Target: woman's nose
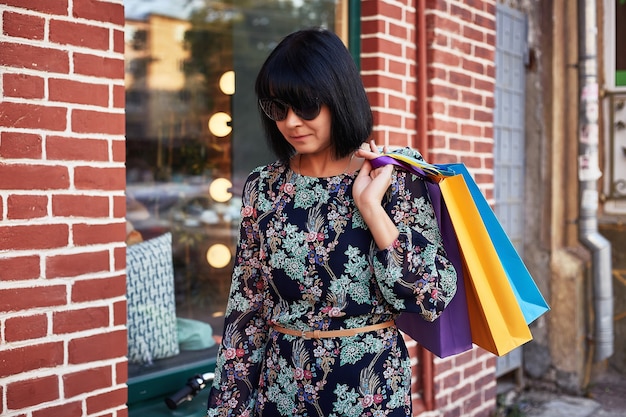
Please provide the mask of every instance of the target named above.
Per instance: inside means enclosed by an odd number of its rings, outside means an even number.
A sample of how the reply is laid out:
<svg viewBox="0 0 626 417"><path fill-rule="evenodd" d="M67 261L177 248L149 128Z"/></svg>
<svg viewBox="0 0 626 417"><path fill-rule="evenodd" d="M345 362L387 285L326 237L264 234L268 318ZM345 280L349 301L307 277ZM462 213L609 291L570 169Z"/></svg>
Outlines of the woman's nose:
<svg viewBox="0 0 626 417"><path fill-rule="evenodd" d="M291 107L289 107L287 113L286 119L285 120L286 124L290 125L291 126L299 125L302 123L302 119L298 116L295 113Z"/></svg>

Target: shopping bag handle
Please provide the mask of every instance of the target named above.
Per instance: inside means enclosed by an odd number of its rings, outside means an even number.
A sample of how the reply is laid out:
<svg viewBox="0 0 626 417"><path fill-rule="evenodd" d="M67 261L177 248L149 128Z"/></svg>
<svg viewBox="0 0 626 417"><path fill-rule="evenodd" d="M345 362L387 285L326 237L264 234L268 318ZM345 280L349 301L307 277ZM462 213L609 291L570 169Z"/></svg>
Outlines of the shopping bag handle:
<svg viewBox="0 0 626 417"><path fill-rule="evenodd" d="M424 161L401 154L397 153L387 153L369 161L375 169L376 168L390 164L398 166L410 171L415 174L424 179L427 179L437 183L446 177L455 175L454 171L443 167L428 163Z"/></svg>

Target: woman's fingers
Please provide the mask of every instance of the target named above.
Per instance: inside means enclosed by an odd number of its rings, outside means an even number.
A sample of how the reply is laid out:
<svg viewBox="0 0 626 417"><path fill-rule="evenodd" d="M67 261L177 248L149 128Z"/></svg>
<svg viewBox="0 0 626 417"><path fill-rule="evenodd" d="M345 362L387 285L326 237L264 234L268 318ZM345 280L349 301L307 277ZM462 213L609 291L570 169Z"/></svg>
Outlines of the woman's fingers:
<svg viewBox="0 0 626 417"><path fill-rule="evenodd" d="M372 170L372 166L367 157L365 160L363 163L359 172L359 175L369 176Z"/></svg>
<svg viewBox="0 0 626 417"><path fill-rule="evenodd" d="M389 164L381 167L371 172L371 176L374 180L380 176L384 178L385 179L381 181L389 180L390 181L393 170L393 166Z"/></svg>
<svg viewBox="0 0 626 417"><path fill-rule="evenodd" d="M371 165L370 161L381 156L379 149L374 140L369 141L369 150L362 148L356 151L356 155L366 160L365 161L360 172L363 176L368 176L374 179L382 174L385 177L390 179L394 168L390 165L386 165L382 167L374 169ZM383 148L383 153L387 153L389 148L385 145Z"/></svg>
<svg viewBox="0 0 626 417"><path fill-rule="evenodd" d="M365 148L361 148L356 151L356 156L369 160L374 159L380 156L381 154L378 147L373 140L369 142L369 150ZM384 146L383 150L384 154L388 152L388 147Z"/></svg>
<svg viewBox="0 0 626 417"><path fill-rule="evenodd" d="M374 140L371 140L370 143L370 148L372 151L373 152L377 154L380 154L379 148L376 144ZM385 145L383 147L383 153L388 153L388 147L389 146Z"/></svg>
<svg viewBox="0 0 626 417"><path fill-rule="evenodd" d="M379 155L373 152L367 150L361 149L354 154L358 157L362 158L366 160L371 160L376 158L381 155Z"/></svg>

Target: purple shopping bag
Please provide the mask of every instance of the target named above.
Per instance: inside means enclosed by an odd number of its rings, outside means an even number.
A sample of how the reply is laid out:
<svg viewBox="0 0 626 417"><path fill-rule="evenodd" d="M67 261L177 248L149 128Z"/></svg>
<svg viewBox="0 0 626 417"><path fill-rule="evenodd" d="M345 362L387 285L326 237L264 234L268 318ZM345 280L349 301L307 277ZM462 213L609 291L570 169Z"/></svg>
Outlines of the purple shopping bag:
<svg viewBox="0 0 626 417"><path fill-rule="evenodd" d="M380 157L370 162L378 166L391 163L423 177L427 186L430 198L439 226L448 258L454 266L457 272L457 291L455 295L438 319L432 322L428 322L417 313L404 312L395 320L398 328L428 350L439 357L443 358L471 350L473 346L472 341L463 273L464 269L456 235L450 218L441 194L438 184L428 181L428 176L415 166L408 166L392 158Z"/></svg>

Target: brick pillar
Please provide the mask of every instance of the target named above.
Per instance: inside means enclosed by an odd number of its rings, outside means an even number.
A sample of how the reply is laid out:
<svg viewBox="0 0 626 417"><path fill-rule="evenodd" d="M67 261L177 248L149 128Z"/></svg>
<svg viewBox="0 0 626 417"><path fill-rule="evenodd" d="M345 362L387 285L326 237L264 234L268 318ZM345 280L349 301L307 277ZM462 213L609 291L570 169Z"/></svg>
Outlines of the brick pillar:
<svg viewBox="0 0 626 417"><path fill-rule="evenodd" d="M441 163L462 161L468 166L488 198L493 198L493 120L495 77L495 0L462 1L458 0L426 0L427 62L427 130L430 162ZM362 16L362 41L361 62L362 74L375 117L374 137L380 143L401 146L414 146L416 141L417 78L416 11L417 1L363 0L361 4ZM422 411L423 403L419 401L419 393L414 394L416 414L424 417L463 416L488 416L495 408L496 387L495 378L495 356L476 347L472 351L443 360L434 358L435 411ZM417 352L410 344L410 352Z"/></svg>
<svg viewBox="0 0 626 417"><path fill-rule="evenodd" d="M0 327L0 413L7 416L126 416L126 383L125 216L124 16L122 0L2 0L0 10Z"/></svg>
<svg viewBox="0 0 626 417"><path fill-rule="evenodd" d="M411 146L416 132L416 116L415 112L416 88L415 0L398 1L362 0L361 5L362 20L361 25L362 34L361 67L362 77L367 90L374 117L374 137L378 143L399 146Z"/></svg>

